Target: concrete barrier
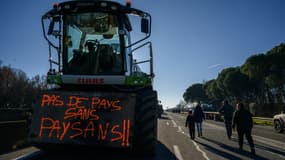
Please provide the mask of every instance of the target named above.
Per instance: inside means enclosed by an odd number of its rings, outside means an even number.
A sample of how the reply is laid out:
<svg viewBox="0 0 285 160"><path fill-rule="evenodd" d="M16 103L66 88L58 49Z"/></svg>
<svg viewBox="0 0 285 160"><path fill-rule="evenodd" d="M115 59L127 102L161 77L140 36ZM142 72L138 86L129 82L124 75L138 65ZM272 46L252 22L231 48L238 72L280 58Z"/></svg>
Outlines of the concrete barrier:
<svg viewBox="0 0 285 160"><path fill-rule="evenodd" d="M1 143L0 152L1 153L12 151L12 150L17 149L17 146L22 145L26 139L27 137L27 124L26 120L21 120L17 121L1 121L0 124L0 129L1 133L0 140Z"/></svg>

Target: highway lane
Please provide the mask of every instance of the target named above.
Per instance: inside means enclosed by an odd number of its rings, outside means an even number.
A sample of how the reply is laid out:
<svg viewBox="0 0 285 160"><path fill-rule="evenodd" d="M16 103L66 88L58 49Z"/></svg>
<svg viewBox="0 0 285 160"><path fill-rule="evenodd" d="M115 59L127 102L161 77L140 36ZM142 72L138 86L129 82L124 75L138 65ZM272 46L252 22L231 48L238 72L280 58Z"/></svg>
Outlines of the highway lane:
<svg viewBox="0 0 285 160"><path fill-rule="evenodd" d="M139 155L130 154L125 152L111 151L113 150L105 151L94 151L82 153L76 153L68 151L64 153L53 153L45 152L33 147L2 155L0 155L0 160L17 159L23 160L26 159L41 159L45 160L52 159L89 159L90 156L97 160L113 160L117 159L130 160L177 160L175 159L184 160L218 160L229 159L233 160L248 159L258 159L262 160L271 159L281 160L285 159L285 149L284 134L277 134L273 132L272 128L255 126L253 132L254 136L253 136L256 146L256 156L252 156L246 140L245 141L244 151L240 152L238 149L237 134L234 132L232 140L228 140L226 134L223 123L208 120L203 123L203 137L201 138L196 137L194 141L189 138L188 129L184 127L186 115L180 114L167 113L160 119L158 119L158 139L156 149L156 155L152 157ZM280 141L280 136L283 141Z"/></svg>
<svg viewBox="0 0 285 160"><path fill-rule="evenodd" d="M25 149L6 154L2 155L0 155L0 160L61 160L65 159L72 160L88 160L92 159L97 160L118 160L116 159L125 160L175 160L177 159L175 155L163 144L159 141L157 141L156 149L156 153L154 156L150 156L133 154L129 153L130 152L117 151L109 149L110 150L103 150L97 151L99 150L77 151L72 151L50 152L46 152L34 147L25 148Z"/></svg>
<svg viewBox="0 0 285 160"><path fill-rule="evenodd" d="M274 128L271 126L254 125L253 130L253 135L256 135L264 137L270 137L270 139L278 141L285 142L285 133L279 133L275 132ZM216 121L209 121L207 122L212 123L219 126L224 127L224 123L223 123Z"/></svg>
<svg viewBox="0 0 285 160"><path fill-rule="evenodd" d="M184 127L186 115L178 114L168 113L166 120L164 120L165 125L164 129L172 127L177 129L175 136L178 142L183 137L188 137L188 140L185 140L184 143L179 143L178 147L181 148L181 154L184 159L209 159L213 160L228 159L276 159L285 160L285 146L284 139L281 141L278 140L280 135L282 138L285 134L280 134L272 136L268 135L266 136L269 132L265 126L264 130L263 127L254 127L253 138L255 142L256 148L256 156L252 156L250 153L250 149L245 138L244 152L239 151L238 148L237 135L235 131L233 134L233 139L228 141L223 123L219 122L211 121L207 121L203 123L203 137L201 138L196 137L195 141L190 140L188 133L188 129ZM204 158L199 158L201 154ZM186 145L188 149L184 149ZM164 125L162 121L161 125ZM174 145L175 143L171 144Z"/></svg>

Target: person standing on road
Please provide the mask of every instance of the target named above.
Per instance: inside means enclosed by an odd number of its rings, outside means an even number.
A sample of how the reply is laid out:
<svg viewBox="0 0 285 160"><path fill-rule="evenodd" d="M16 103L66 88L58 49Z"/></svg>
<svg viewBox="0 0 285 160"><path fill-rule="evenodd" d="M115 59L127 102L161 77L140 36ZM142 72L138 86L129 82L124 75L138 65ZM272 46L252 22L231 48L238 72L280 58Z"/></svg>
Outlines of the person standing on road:
<svg viewBox="0 0 285 160"><path fill-rule="evenodd" d="M194 111L194 117L197 129L198 137L202 137L202 121L205 119L203 110L202 109L200 103L198 103Z"/></svg>
<svg viewBox="0 0 285 160"><path fill-rule="evenodd" d="M232 120L234 111L233 106L230 105L227 100L224 100L223 102L223 106L219 109L219 113L223 115L224 117L224 121L227 134L229 140L230 138L231 140L232 132Z"/></svg>
<svg viewBox="0 0 285 160"><path fill-rule="evenodd" d="M243 104L242 103L238 103L237 106L238 109L235 113L233 119L233 123L232 127L234 130L236 126L237 129L239 146L240 151L241 150L243 150L243 136L245 135L250 146L252 155L255 155L255 151L254 144L251 133L253 126L253 122L252 115L249 111L245 109Z"/></svg>
<svg viewBox="0 0 285 160"><path fill-rule="evenodd" d="M192 140L193 139L194 141L195 137L195 121L194 116L192 111L191 109L188 113L187 119L186 120L185 127L188 127L189 129L189 134Z"/></svg>

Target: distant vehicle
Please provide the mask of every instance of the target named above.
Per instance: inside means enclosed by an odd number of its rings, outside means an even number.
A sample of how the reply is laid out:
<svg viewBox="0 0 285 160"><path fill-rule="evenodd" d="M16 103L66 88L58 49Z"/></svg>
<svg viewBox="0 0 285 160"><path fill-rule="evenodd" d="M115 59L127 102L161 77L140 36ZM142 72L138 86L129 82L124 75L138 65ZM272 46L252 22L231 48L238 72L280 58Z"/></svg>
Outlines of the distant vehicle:
<svg viewBox="0 0 285 160"><path fill-rule="evenodd" d="M284 131L285 125L285 115L282 111L281 113L274 116L273 118L274 128L276 131L276 132L281 133Z"/></svg>

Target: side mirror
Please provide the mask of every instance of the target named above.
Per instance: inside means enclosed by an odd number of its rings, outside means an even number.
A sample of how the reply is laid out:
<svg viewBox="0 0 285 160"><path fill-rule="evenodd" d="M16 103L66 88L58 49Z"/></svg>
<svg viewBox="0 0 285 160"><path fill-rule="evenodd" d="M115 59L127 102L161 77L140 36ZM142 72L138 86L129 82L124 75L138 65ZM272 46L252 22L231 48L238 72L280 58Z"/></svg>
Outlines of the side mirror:
<svg viewBox="0 0 285 160"><path fill-rule="evenodd" d="M50 23L47 35L51 35L53 33L54 27L54 25L55 23L53 19Z"/></svg>
<svg viewBox="0 0 285 160"><path fill-rule="evenodd" d="M141 21L141 32L144 33L148 34L149 32L149 23L148 19L144 18L142 18Z"/></svg>
<svg viewBox="0 0 285 160"><path fill-rule="evenodd" d="M47 35L53 35L54 34L54 30L55 24L56 22L60 22L60 18L58 15L57 17L53 17L50 23Z"/></svg>

